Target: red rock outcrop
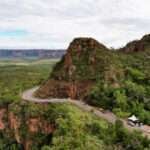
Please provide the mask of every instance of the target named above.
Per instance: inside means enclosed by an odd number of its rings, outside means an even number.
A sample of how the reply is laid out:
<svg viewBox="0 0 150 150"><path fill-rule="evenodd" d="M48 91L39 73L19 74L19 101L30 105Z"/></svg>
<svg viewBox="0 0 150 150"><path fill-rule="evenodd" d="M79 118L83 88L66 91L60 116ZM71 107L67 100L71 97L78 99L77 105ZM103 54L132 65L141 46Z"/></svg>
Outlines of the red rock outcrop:
<svg viewBox="0 0 150 150"><path fill-rule="evenodd" d="M26 150L30 150L30 146L32 145L32 140L27 138L23 138L21 135L20 130L21 124L24 124L24 126L27 126L27 133L25 134L31 134L33 135L39 132L39 131L43 133L44 134L52 134L55 130L55 125L48 122L39 116L40 117L35 117L27 118L26 122L22 122L22 120L16 115L12 112L8 112L7 109L3 108L1 108L0 111L0 130L7 130L8 134L9 132L17 142L18 143L23 144L24 149ZM4 120L5 117L7 117L8 118Z"/></svg>
<svg viewBox="0 0 150 150"><path fill-rule="evenodd" d="M4 116L7 110L5 108L1 108L0 111L0 130L4 130L5 128L5 124L3 118L4 120Z"/></svg>
<svg viewBox="0 0 150 150"><path fill-rule="evenodd" d="M59 98L57 97L62 98L67 98L76 99L80 99L85 98L83 97L87 95L86 94L90 89L93 84L93 82L92 81L72 82L61 81L53 80L48 80L46 84L39 89L36 94L41 97L43 98L48 97ZM51 85L53 86L50 86Z"/></svg>
<svg viewBox="0 0 150 150"><path fill-rule="evenodd" d="M121 66L115 64L121 64L121 60L117 58L117 56L105 46L97 41L91 38L75 38L70 44L67 50L67 52L64 56L61 61L57 63L55 67L53 69L50 77L40 88L35 94L36 96L44 98L48 97L59 98L67 98L69 97L73 99L83 99L89 96L85 94L89 92L92 87L93 87L96 82L97 78L102 77L108 84L108 82L113 85L113 87L119 88L120 84L118 78L123 77L123 73L122 75L118 75L117 71L115 73L111 68L111 66L114 66L114 70L120 70ZM145 35L141 40L137 40L129 43L123 48L118 52L121 52L127 53L134 52L141 52L145 50L150 49L150 35ZM106 71L109 70L109 72Z"/></svg>
<svg viewBox="0 0 150 150"><path fill-rule="evenodd" d="M127 53L132 52L137 52L144 51L145 50L148 45L149 47L150 39L150 34L146 35L142 38L143 39L133 41L129 43L124 47L120 49L122 51Z"/></svg>
<svg viewBox="0 0 150 150"><path fill-rule="evenodd" d="M106 47L94 39L90 38L75 38L70 44L67 50L67 52L62 59L54 68L51 75L51 79L50 79L44 83L41 87L36 93L35 95L36 95L43 98L48 97L67 98L69 97L73 99L82 99L90 89L92 87L93 81L89 80L86 80L78 81L76 76L78 67L73 63L76 61L76 62L80 61L81 57L88 57L88 61L90 62L85 62L87 66L87 63L92 64L94 68L94 64L96 61L96 51L103 50L108 50ZM92 71L92 66L91 69Z"/></svg>
<svg viewBox="0 0 150 150"><path fill-rule="evenodd" d="M10 112L9 114L8 112L8 117L9 121L8 119L10 129L13 130L14 130L14 136L17 142L20 143L21 143L20 134L19 133L19 129L21 122L18 117L13 114L15 113Z"/></svg>
<svg viewBox="0 0 150 150"><path fill-rule="evenodd" d="M55 129L55 125L53 124L48 123L47 121L40 118L41 117L37 118L38 117L34 118L29 118L26 123L28 127L28 131L31 133L37 133L38 131L42 131L42 133L48 134L53 133Z"/></svg>

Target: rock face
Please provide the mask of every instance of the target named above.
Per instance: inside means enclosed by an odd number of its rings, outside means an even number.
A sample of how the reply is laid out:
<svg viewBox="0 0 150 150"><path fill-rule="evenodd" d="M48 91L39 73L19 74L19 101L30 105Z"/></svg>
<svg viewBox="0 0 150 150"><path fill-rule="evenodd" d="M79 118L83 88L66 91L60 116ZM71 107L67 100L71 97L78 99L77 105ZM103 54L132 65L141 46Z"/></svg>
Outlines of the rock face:
<svg viewBox="0 0 150 150"><path fill-rule="evenodd" d="M95 40L91 38L75 38L70 44L67 50L67 52L62 59L55 67L52 72L51 77L57 80L69 80L69 81L73 80L77 80L77 77L75 77L75 73L77 75L78 73L78 69L82 66L78 66L79 64L82 65L89 65L93 63L94 64L95 62L97 51L101 51L100 50L104 51L108 50L105 46L99 43Z"/></svg>
<svg viewBox="0 0 150 150"><path fill-rule="evenodd" d="M96 58L98 53L104 52L108 52L108 49L97 41L91 38L75 38L70 44L67 50L67 52L62 59L54 68L52 72L49 80L41 86L39 90L36 93L36 95L43 98L48 97L52 97L67 98L69 97L73 99L82 99L87 96L86 95L92 86L95 82L95 75L96 77L95 70L96 68L98 63L97 62L98 59ZM93 75L93 79L91 78Z"/></svg>
<svg viewBox="0 0 150 150"><path fill-rule="evenodd" d="M6 110L7 109L3 108L1 109L0 110L0 130L3 130L5 127L4 121L3 120L5 112L6 114Z"/></svg>
<svg viewBox="0 0 150 150"><path fill-rule="evenodd" d="M76 81L76 82L71 81L71 82L64 81L52 80L48 80L44 85L40 87L40 88L36 93L36 95L41 97L42 98L50 97L57 98L66 98L79 99L83 99L86 95L86 94L90 89L93 84L93 82L91 81L84 81L80 82Z"/></svg>
<svg viewBox="0 0 150 150"><path fill-rule="evenodd" d="M146 35L140 40L134 41L129 43L123 48L117 51L112 51L102 44L95 40L91 38L77 38L72 41L69 46L66 53L60 61L56 65L53 69L49 79L44 83L36 93L37 97L48 98L46 97L61 98L67 98L69 97L73 99L86 99L89 93L98 81L102 81L106 84L112 85L115 88L120 87L121 83L119 83L124 76L124 70L120 64L124 63L119 57L127 53L136 52L141 52L150 49L150 35ZM122 53L118 53L118 51L121 52Z"/></svg>
<svg viewBox="0 0 150 150"><path fill-rule="evenodd" d="M133 52L137 52L144 51L144 50L149 48L150 42L150 34L147 35L146 35L140 40L136 40L129 43L123 48L120 50L127 53Z"/></svg>
<svg viewBox="0 0 150 150"><path fill-rule="evenodd" d="M39 131L46 135L51 134L55 131L55 126L54 124L50 124L47 120L44 120L41 116L32 118L34 117L26 118L23 122L22 118L10 111L9 111L5 108L0 108L0 131L4 131L8 134L8 138L10 135L12 139L16 140L16 143L23 145L24 150L30 150L30 147L33 143L32 139L30 139L27 135L36 135ZM28 137L23 137L21 132L24 130L23 126L26 127L26 135Z"/></svg>

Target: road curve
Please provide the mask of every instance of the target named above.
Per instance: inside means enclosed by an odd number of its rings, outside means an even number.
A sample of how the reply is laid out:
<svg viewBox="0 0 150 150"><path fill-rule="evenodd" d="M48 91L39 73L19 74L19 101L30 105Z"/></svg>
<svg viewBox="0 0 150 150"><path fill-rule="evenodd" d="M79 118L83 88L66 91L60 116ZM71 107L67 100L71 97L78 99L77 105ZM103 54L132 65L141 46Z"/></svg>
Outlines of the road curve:
<svg viewBox="0 0 150 150"><path fill-rule="evenodd" d="M69 101L66 99L53 99L55 98L51 99L43 99L35 97L34 96L34 92L40 87L34 87L34 88L27 90L22 93L22 99L24 100L33 102L38 103L63 103Z"/></svg>
<svg viewBox="0 0 150 150"><path fill-rule="evenodd" d="M111 123L115 123L116 120L119 119L121 120L126 128L131 131L135 130L142 131L143 135L148 136L150 139L150 132L145 130L144 131L144 126L142 127L132 127L129 125L128 125L126 120L118 118L113 113L108 111L106 112L102 112L101 109L91 106L84 102L79 100L72 100L68 98L69 99L65 99L51 98L43 99L35 97L34 96L34 92L40 87L34 87L34 88L27 90L22 93L22 98L23 100L37 103L63 103L67 102L75 105L81 109L88 112L91 112L97 116L106 120Z"/></svg>

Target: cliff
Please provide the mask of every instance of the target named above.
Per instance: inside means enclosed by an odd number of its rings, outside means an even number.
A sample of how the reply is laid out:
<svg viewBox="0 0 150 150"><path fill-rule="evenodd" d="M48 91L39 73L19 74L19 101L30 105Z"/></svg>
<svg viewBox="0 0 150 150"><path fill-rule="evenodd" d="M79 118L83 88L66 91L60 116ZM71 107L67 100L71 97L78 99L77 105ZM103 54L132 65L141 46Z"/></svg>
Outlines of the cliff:
<svg viewBox="0 0 150 150"><path fill-rule="evenodd" d="M43 115L38 113L38 111L35 111L36 114L31 114L34 113L30 110L31 111L29 114L28 110L32 108L30 107L37 108L41 107L37 105L30 106L26 104L20 104L22 103L19 104L11 104L9 107L9 109L5 107L1 107L0 110L0 136L1 134L3 141L4 139L8 142L5 145L6 148L13 145L14 143L16 146L17 147L26 150L30 150L30 147L34 145L35 143L37 144L41 144L39 143L43 141L37 141L36 138L40 139L41 136L42 138L42 135L46 138L42 139L44 142L49 141L47 142L51 142L51 137L53 133L55 130L55 122L51 123L45 118L43 118ZM27 111L28 112L24 112L24 108L26 107L25 111Z"/></svg>
<svg viewBox="0 0 150 150"><path fill-rule="evenodd" d="M136 40L128 43L125 47L121 48L120 51L122 51L126 53L137 52L141 52L146 50L150 50L150 34L143 36L140 40Z"/></svg>
<svg viewBox="0 0 150 150"><path fill-rule="evenodd" d="M109 82L113 82L111 83L115 86L119 86L117 82L118 78L120 78L121 74L116 70L118 70L122 69L118 66L119 62L119 61L113 53L105 46L94 39L90 38L75 38L70 44L65 55L63 57L60 62L57 63L55 67L54 67L49 79L46 81L36 93L36 95L44 98L45 97L56 97L65 98L70 97L73 99L85 99L87 96L92 87L94 86L98 79L103 78L104 78Z"/></svg>
<svg viewBox="0 0 150 150"><path fill-rule="evenodd" d="M66 98L70 97L73 99L84 99L86 100L90 92L95 86L97 82L102 81L106 85L116 88L120 87L122 83L120 82L125 79L126 71L125 66L127 67L126 63L131 59L135 60L134 57L136 53L129 56L125 55L126 53L137 52L149 52L150 42L150 35L146 35L140 40L134 41L129 43L124 47L118 51L116 50L112 51L105 46L94 39L90 38L77 38L72 41L69 46L66 52L61 61L57 63L53 69L49 79L44 83L36 93L37 96L42 98L49 97L55 97ZM140 60L141 59L141 64L145 58L139 58L142 56L145 57L144 53L139 56L135 56ZM135 62L131 61L127 66L132 66ZM147 57L150 55L146 53ZM140 62L139 65L140 67Z"/></svg>

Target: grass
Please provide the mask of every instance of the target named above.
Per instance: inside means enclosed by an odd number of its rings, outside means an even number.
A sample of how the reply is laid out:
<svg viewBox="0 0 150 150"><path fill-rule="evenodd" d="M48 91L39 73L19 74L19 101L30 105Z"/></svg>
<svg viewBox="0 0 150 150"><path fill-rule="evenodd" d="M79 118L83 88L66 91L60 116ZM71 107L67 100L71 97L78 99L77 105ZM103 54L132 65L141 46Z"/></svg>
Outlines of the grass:
<svg viewBox="0 0 150 150"><path fill-rule="evenodd" d="M39 65L49 64L47 65L52 64L53 65L55 63L60 59L21 59L17 58L19 59L0 59L0 66L8 66L12 65L17 66L27 66L34 65L38 65L41 64Z"/></svg>
<svg viewBox="0 0 150 150"><path fill-rule="evenodd" d="M20 95L23 90L33 87L33 86L41 84L43 81L47 79L51 70L53 66L57 61L57 60L52 59L54 60L0 60L0 101L0 105L7 104L11 103L15 101L20 101Z"/></svg>

